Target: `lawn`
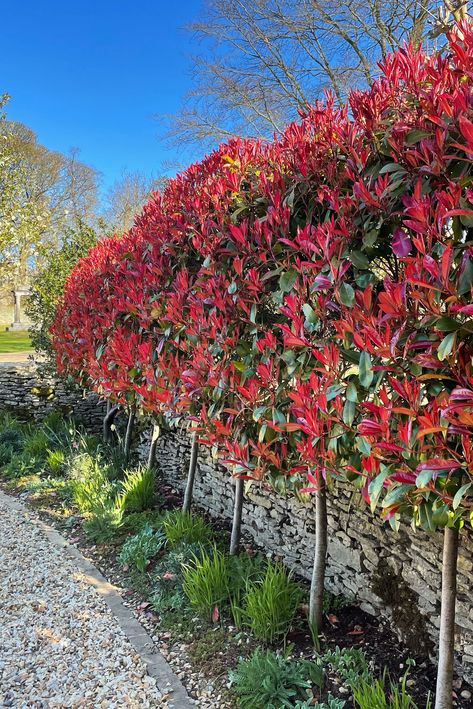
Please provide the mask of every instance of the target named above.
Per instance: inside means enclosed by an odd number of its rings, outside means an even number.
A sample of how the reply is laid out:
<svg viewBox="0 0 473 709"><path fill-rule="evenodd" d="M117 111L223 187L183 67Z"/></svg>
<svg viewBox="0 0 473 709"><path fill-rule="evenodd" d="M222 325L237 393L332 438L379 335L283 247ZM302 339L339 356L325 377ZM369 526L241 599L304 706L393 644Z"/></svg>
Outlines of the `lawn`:
<svg viewBox="0 0 473 709"><path fill-rule="evenodd" d="M0 333L0 353L19 352L31 350L32 346L28 332L21 331L19 332L8 332L4 331Z"/></svg>

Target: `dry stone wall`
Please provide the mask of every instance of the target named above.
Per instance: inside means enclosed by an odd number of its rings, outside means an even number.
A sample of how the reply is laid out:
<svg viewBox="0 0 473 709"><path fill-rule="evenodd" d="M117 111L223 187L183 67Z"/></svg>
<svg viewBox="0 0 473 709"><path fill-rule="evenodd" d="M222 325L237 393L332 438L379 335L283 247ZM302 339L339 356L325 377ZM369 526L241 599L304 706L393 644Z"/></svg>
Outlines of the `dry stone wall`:
<svg viewBox="0 0 473 709"><path fill-rule="evenodd" d="M63 381L40 375L37 366L32 363L0 363L0 412L9 411L22 420L40 419L47 415L51 410L58 409L82 422L90 431L97 432L101 431L102 422L105 411L105 404L100 401L97 395L89 393L84 394L76 389L68 389Z"/></svg>

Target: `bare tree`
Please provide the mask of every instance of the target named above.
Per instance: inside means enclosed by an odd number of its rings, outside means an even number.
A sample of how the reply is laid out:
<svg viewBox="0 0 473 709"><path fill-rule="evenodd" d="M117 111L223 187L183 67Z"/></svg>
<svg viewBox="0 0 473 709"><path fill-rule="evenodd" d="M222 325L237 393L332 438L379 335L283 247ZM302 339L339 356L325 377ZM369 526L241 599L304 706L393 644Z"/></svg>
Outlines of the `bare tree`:
<svg viewBox="0 0 473 709"><path fill-rule="evenodd" d="M104 214L105 219L117 233L122 234L132 226L135 215L139 213L152 192L163 187L166 178L150 177L139 171L124 172L120 178L114 182L107 193Z"/></svg>
<svg viewBox="0 0 473 709"><path fill-rule="evenodd" d="M93 168L81 162L78 158L79 152L78 148L72 148L67 155L51 150L39 143L33 130L20 122L12 122L8 125L14 136L15 142L14 148L16 152L18 162L24 167L25 181L24 190L30 200L45 201L51 213L51 231L60 231L68 226L73 226L77 219L90 219L94 214L97 202L97 193L99 173Z"/></svg>
<svg viewBox="0 0 473 709"><path fill-rule="evenodd" d="M250 3L245 0L207 0L202 19L189 27L202 41L202 54L193 60L194 85L180 113L171 117L169 135L178 141L211 145L232 135L252 135L256 137L267 137L281 130L288 121L297 117L297 111L321 97L326 89L331 90L339 101L343 100L351 88L366 85L377 72L377 62L407 40L417 46L424 41L428 46L439 8L445 6L441 0L351 0L342 3L331 0L256 0ZM449 23L451 14L459 14L456 3L444 22Z"/></svg>

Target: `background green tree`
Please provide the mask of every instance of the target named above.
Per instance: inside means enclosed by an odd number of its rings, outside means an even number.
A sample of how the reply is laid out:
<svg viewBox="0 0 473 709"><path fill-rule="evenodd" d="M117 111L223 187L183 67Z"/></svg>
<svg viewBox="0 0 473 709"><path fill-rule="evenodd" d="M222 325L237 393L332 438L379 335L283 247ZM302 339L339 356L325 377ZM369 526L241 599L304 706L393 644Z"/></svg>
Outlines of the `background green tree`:
<svg viewBox="0 0 473 709"><path fill-rule="evenodd" d="M33 278L31 285L31 293L25 310L33 323L30 332L33 345L36 351L45 357L45 368L54 368L54 362L55 358L50 339L49 328L53 321L58 303L63 293L66 280L70 272L80 258L84 257L97 240L97 234L94 228L78 219L74 227L67 227L61 240L62 244L59 249L48 254L46 248L41 249L42 266ZM101 223L100 227L105 228Z"/></svg>

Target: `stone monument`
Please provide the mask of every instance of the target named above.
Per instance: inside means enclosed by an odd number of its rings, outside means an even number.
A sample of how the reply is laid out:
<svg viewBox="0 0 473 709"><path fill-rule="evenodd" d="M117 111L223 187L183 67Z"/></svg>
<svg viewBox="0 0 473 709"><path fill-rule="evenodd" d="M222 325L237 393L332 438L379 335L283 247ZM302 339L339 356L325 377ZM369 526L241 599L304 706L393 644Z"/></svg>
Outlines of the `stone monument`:
<svg viewBox="0 0 473 709"><path fill-rule="evenodd" d="M15 288L12 292L14 297L14 319L10 327L7 328L7 331L24 331L28 330L28 325L21 320L21 297L30 295L30 289L26 286L20 286Z"/></svg>

